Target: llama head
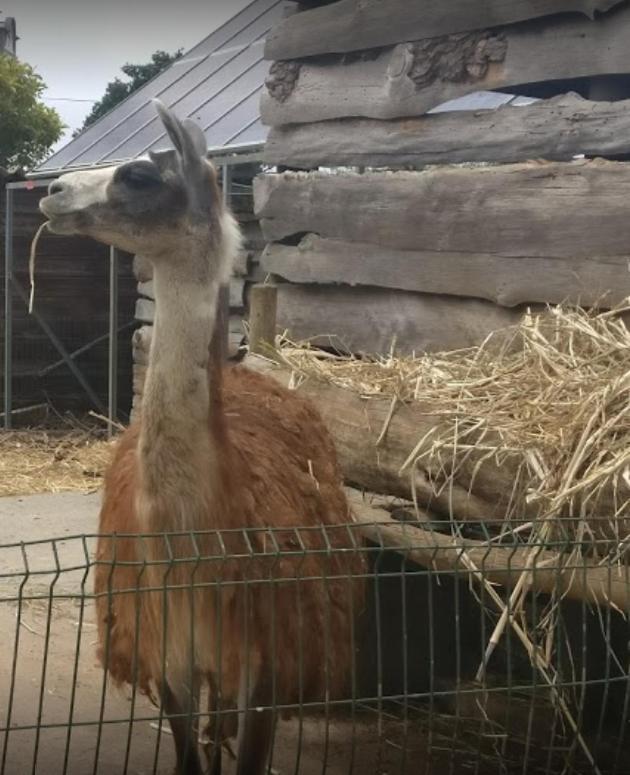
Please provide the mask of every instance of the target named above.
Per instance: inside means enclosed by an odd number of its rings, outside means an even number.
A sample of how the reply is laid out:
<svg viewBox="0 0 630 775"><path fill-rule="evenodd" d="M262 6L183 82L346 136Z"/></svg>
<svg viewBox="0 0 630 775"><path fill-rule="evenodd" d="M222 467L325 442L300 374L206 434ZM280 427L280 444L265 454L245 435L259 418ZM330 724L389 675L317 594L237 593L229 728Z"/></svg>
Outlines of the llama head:
<svg viewBox="0 0 630 775"><path fill-rule="evenodd" d="M200 127L189 119L181 121L157 99L155 104L162 122L174 146L174 150L150 152L147 157L103 169L68 173L51 183L47 196L40 201L40 209L48 219L51 231L61 234L82 234L123 250L145 256L156 264L163 262L184 262L204 256L208 259L221 242L223 209L214 168L206 159L207 149L205 138Z"/></svg>

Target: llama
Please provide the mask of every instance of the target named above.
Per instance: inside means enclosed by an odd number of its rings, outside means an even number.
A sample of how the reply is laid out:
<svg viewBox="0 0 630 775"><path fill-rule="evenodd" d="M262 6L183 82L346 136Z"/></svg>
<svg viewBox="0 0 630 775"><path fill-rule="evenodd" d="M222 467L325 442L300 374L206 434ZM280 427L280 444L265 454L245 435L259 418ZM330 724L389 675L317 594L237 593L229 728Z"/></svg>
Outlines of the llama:
<svg viewBox="0 0 630 775"><path fill-rule="evenodd" d="M190 120L181 122L157 100L156 108L175 148L112 168L67 174L52 183L40 206L55 233L84 234L152 261L156 299L156 318L140 419L121 436L105 479L95 578L101 663L117 683L133 684L150 697L158 697L173 731L178 775L198 775L203 772L196 739L199 685L208 684L212 710L231 710L208 730L219 743L237 731L237 772L241 775L258 775L266 770L273 738L276 703L328 702L348 681L353 645L353 617L361 605L363 561L347 525L351 520L332 443L315 409L304 399L242 366L223 366L213 344L219 286L229 279L233 257L239 246L239 230L230 213L224 209L202 131ZM221 745L212 747L211 772L221 772ZM251 579L280 578L290 583L242 583L248 572ZM246 562L229 559L238 552Z"/></svg>

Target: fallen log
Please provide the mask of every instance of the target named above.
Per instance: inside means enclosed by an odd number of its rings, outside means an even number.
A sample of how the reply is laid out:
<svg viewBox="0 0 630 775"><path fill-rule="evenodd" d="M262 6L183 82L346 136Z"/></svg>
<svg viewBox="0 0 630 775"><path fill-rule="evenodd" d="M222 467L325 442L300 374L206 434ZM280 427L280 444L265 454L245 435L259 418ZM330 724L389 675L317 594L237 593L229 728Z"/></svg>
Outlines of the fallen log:
<svg viewBox="0 0 630 775"><path fill-rule="evenodd" d="M538 545L532 546L494 546L482 541L461 539L419 526L396 522L383 508L365 506L354 511L355 520L360 526L360 532L374 544L400 553L408 560L435 571L457 572L462 579L475 578L480 582L513 588L518 584L523 572L527 572L529 589L548 594L556 592L559 596L613 607L624 612L630 607L630 570L628 565L599 566L582 559L572 559Z"/></svg>
<svg viewBox="0 0 630 775"><path fill-rule="evenodd" d="M457 482L450 482L439 492L432 482L440 480L440 472L423 466L412 467L401 475L400 470L420 439L439 425L442 420L420 404L398 404L392 411L392 399L364 399L355 393L321 381L307 379L299 387L300 393L309 398L318 409L334 440L344 477L349 484L375 492L396 496L409 500L416 498L417 505L442 519L456 514L457 519L479 521L503 519L511 496L515 469L507 463L499 467L488 460L476 468L476 460L471 459L458 465ZM244 363L256 371L270 375L286 386L290 384L292 372L265 359L250 354ZM444 455L442 461L447 469L450 461ZM387 422L387 432L379 438Z"/></svg>

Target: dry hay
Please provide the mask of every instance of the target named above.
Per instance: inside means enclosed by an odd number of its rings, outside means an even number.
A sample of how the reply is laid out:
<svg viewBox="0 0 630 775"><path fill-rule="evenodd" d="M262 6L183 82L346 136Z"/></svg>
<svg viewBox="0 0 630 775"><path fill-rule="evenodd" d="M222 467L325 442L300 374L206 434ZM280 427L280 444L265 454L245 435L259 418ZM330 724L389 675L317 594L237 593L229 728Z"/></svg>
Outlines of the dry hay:
<svg viewBox="0 0 630 775"><path fill-rule="evenodd" d="M281 358L299 377L316 377L366 397L388 397L394 403L419 401L431 414L444 418L437 429L419 439L401 472L430 459L429 469L441 471L441 488L456 478L463 460L475 459L477 465L508 465L515 473L514 494L505 518L518 518L525 514L541 517L593 518L630 516L630 334L620 315L626 308L598 314L558 305L544 313L525 316L520 326L491 335L481 346L464 350L411 357L390 356L369 359L324 355L306 346L285 345L281 350Z"/></svg>
<svg viewBox="0 0 630 775"><path fill-rule="evenodd" d="M527 617L525 603L542 548L552 550L553 567L570 576L589 562L609 567L627 560L630 507L630 333L622 320L630 306L600 313L559 305L538 315L527 314L519 326L494 334L476 348L410 357L353 358L319 353L306 345L284 344L277 355L293 372L292 383L309 377L324 380L367 398L390 398L393 413L398 402L420 402L426 412L443 420L416 442L400 472L404 476L421 464L424 471L440 473L432 479L436 494L456 482L464 463L478 472L481 467L507 467L513 475L513 488L503 522L496 534L488 533L488 545L519 544L528 552L522 566L514 568L519 580L504 598L469 558L457 514L451 514L451 528L459 561L492 602L498 618L475 678L483 686L489 661L506 628L510 627L524 646L534 667L550 689L552 700L595 772L599 772L578 727L568 694L560 689L554 657L560 593L554 591L541 607L534 632ZM474 491L474 475L468 489ZM387 432L387 421L379 438Z"/></svg>
<svg viewBox="0 0 630 775"><path fill-rule="evenodd" d="M45 492L80 491L92 491L100 487L104 471L110 459L113 443L104 440L90 431L76 430L21 430L0 432L0 496L21 495Z"/></svg>

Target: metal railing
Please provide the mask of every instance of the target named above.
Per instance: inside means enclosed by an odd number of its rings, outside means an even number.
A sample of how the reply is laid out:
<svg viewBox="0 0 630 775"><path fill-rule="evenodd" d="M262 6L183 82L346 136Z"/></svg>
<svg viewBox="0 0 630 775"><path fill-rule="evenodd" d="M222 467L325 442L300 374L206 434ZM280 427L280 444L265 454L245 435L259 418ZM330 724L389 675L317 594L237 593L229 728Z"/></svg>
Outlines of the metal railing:
<svg viewBox="0 0 630 775"><path fill-rule="evenodd" d="M458 526L404 523L382 524L106 536L82 535L0 547L0 773L156 773L173 764L172 744L159 686L173 672L175 642L185 643L191 677L207 678L208 664L222 689L213 702L204 680L188 722L199 727L202 748L211 747L219 718L238 725L243 709L229 690L230 656L238 655L239 669L257 655L274 688L262 707L272 710L277 727L268 771L351 773L628 773L630 766L629 611L620 605L620 584L630 590L624 556L610 551L613 539L607 535L577 544L563 525L544 544L500 523ZM316 664L321 665L320 690L308 684ZM121 676L127 680L122 691L114 685ZM497 565L497 550L508 560Z"/></svg>

